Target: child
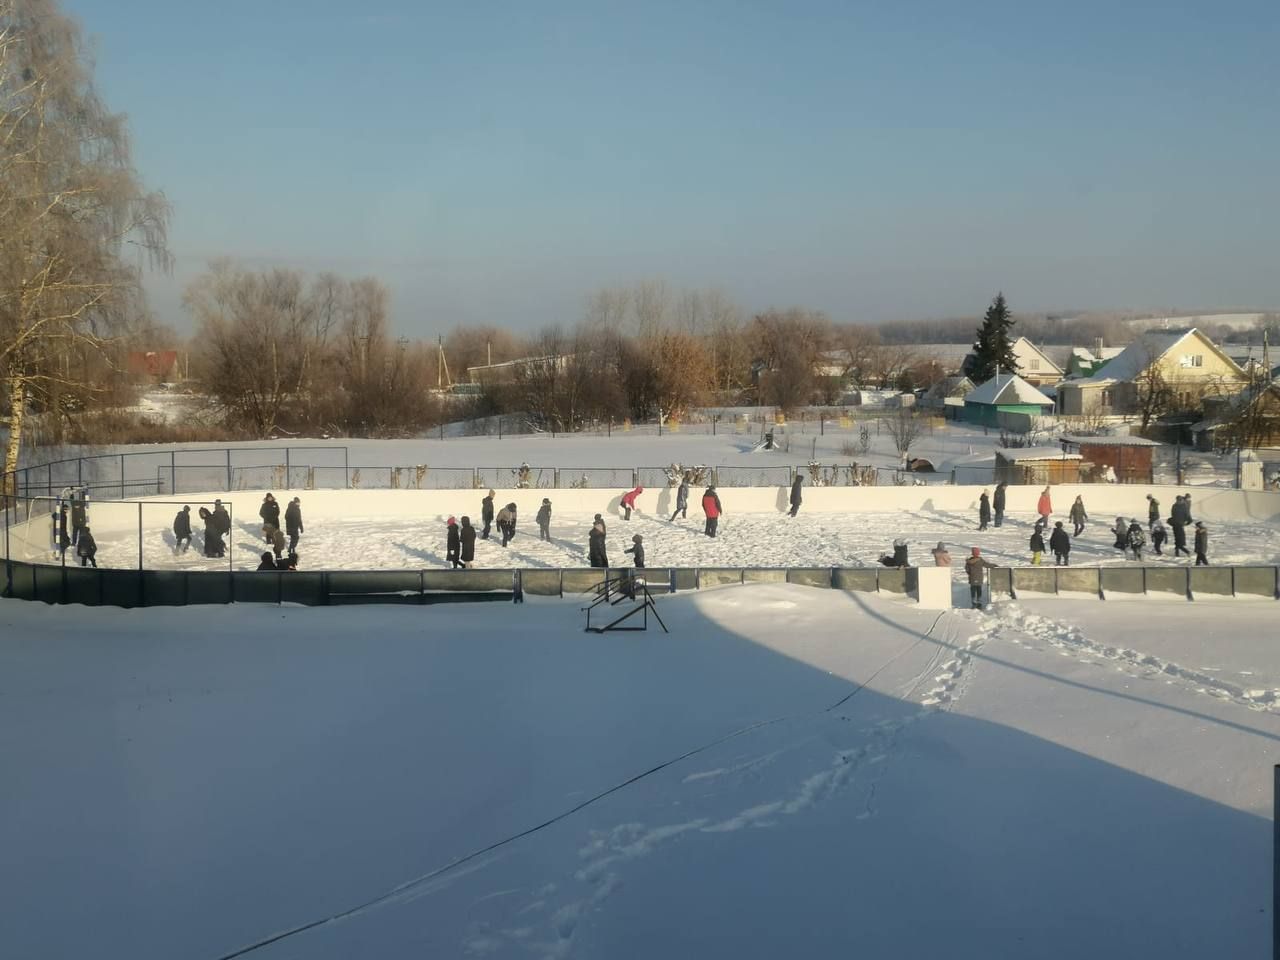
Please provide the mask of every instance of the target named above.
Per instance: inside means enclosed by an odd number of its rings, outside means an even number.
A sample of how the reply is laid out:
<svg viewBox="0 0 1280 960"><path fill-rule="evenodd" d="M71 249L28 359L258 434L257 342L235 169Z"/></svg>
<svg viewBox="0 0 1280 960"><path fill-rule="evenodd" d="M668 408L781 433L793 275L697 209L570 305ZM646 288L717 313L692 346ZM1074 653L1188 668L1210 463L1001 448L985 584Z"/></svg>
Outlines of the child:
<svg viewBox="0 0 1280 960"><path fill-rule="evenodd" d="M1134 561L1141 561L1141 552L1145 542L1146 538L1141 526L1136 519L1131 519L1127 534L1127 546L1132 553Z"/></svg>
<svg viewBox="0 0 1280 960"><path fill-rule="evenodd" d="M627 549L623 552L629 553L634 555L634 565L636 569L641 569L645 568L645 554L641 535L637 534L632 537L633 547Z"/></svg>
<svg viewBox="0 0 1280 960"><path fill-rule="evenodd" d="M1167 532L1166 528L1161 520L1157 518L1152 529L1152 544L1156 555L1162 555L1162 546L1167 538Z"/></svg>
<svg viewBox="0 0 1280 960"><path fill-rule="evenodd" d="M549 530L551 519L551 501L547 498L543 498L541 506L537 513L535 518L539 528L540 536L540 540L545 541L551 541Z"/></svg>
<svg viewBox="0 0 1280 960"><path fill-rule="evenodd" d="M1045 544L1042 532L1042 526L1037 522L1030 538L1030 549L1032 553L1032 565L1041 565L1042 555L1045 549Z"/></svg>

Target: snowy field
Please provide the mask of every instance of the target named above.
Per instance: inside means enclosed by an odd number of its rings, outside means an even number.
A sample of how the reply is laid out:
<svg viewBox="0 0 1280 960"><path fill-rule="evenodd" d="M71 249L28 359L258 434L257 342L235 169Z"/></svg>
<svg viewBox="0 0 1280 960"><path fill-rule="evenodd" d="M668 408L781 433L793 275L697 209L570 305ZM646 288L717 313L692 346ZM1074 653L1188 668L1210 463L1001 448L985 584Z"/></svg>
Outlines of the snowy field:
<svg viewBox="0 0 1280 960"><path fill-rule="evenodd" d="M252 958L445 957L885 957L1186 958L1263 956L1270 940L1271 771L1280 738L1280 665L1273 605L1233 602L1090 604L1051 600L996 604L992 613L921 611L906 602L764 583L660 598L671 635L585 636L575 602L409 608L84 609L0 601L0 849L0 931L12 957ZM309 928L243 955L240 949L304 925Z"/></svg>
<svg viewBox="0 0 1280 960"><path fill-rule="evenodd" d="M720 488L725 514L715 540L704 536L699 487L691 491L688 519L669 520L675 499L671 490L646 490L631 521L623 520L617 504L622 491L518 490L500 492L496 506L516 501L520 518L515 540L505 550L497 539L477 541L475 567L586 567L587 535L596 511L607 517L609 562L629 566L623 552L636 532L643 536L649 566L873 566L898 537L907 539L913 564L931 565L930 550L940 541L948 544L957 563L975 545L1001 565L1027 565L1037 488L1010 488L1010 512L1003 527L977 532L976 499L982 488L912 492L903 488L809 490L799 517L787 517L787 489ZM445 566L445 519L467 515L479 527L481 492L469 491L300 491L306 529L299 545L300 567L312 569L415 569ZM142 563L149 569L226 569L229 562L201 556L202 526L195 516L199 505L221 497L232 506L231 562L237 569L254 570L265 547L258 513L263 491L238 491L233 494L211 492L190 497L196 546L175 558L171 523L182 501L142 502ZM1205 504L1211 532L1210 559L1215 564L1280 564L1280 494L1259 494L1262 511L1220 510L1211 507L1239 496L1223 491ZM1131 563L1112 547L1115 510L1146 523L1145 487L1058 487L1055 519L1063 519L1076 490L1083 490L1092 516L1086 531L1075 540L1071 560L1076 565ZM139 560L139 504L103 501L92 505L91 516L100 566L137 569ZM49 563L49 520L46 514L10 532L14 558ZM550 542L540 541L534 517L544 494L554 501ZM1154 564L1188 563L1188 557L1174 559L1171 539L1163 557L1146 550L1143 561ZM1156 490L1167 511L1176 489Z"/></svg>

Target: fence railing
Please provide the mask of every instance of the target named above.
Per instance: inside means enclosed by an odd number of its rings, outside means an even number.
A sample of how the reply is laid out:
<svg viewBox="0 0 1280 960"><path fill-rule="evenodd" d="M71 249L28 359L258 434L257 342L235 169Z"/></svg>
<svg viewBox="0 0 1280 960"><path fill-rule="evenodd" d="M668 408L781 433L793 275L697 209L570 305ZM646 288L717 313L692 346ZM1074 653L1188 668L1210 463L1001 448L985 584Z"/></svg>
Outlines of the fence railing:
<svg viewBox="0 0 1280 960"><path fill-rule="evenodd" d="M991 592L1016 598L1030 594L1083 594L1098 597L1134 595L1188 599L1218 597L1280 598L1280 566L1214 566L1034 567L1001 567L991 571Z"/></svg>

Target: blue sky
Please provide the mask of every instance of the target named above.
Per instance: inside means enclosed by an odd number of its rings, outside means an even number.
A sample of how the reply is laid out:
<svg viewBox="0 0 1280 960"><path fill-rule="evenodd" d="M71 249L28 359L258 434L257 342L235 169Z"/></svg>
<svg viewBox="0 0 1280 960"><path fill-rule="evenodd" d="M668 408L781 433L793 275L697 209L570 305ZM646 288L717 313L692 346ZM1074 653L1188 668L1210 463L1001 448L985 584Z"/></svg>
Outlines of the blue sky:
<svg viewBox="0 0 1280 960"><path fill-rule="evenodd" d="M63 0L97 43L98 81L112 108L129 114L137 167L173 201L175 274L150 281L155 312L182 329L179 288L215 256L382 278L392 290L398 329L419 336L483 321L524 329L577 319L591 290L655 277L675 287L718 287L748 309L797 304L824 310L839 321L977 314L999 287L1017 309L1280 307L1280 97L1280 4L1266 3L750 3L585 2L438 4L405 0L281 0L196 4L166 0Z"/></svg>

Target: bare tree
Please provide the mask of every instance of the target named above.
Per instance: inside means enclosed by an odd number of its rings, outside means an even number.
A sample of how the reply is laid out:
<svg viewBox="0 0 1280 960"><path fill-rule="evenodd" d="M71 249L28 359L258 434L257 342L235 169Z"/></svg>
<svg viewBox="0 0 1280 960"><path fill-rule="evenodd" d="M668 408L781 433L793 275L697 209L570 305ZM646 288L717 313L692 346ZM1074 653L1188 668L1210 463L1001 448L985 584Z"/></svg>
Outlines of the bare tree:
<svg viewBox="0 0 1280 960"><path fill-rule="evenodd" d="M900 457L905 461L911 448L923 433L923 422L913 407L901 407L891 416L885 420L885 426L891 438Z"/></svg>
<svg viewBox="0 0 1280 960"><path fill-rule="evenodd" d="M1143 430L1147 429L1151 422L1172 411L1178 402L1177 392L1165 377L1158 362L1151 361L1146 367L1134 380L1135 402Z"/></svg>
<svg viewBox="0 0 1280 960"><path fill-rule="evenodd" d="M786 311L771 311L755 316L751 333L762 369L759 386L761 399L787 412L812 402L815 386L815 367L826 344L830 326L825 316L819 313L794 308Z"/></svg>
<svg viewBox="0 0 1280 960"><path fill-rule="evenodd" d="M166 233L169 209L163 195L145 192L132 166L123 117L110 112L93 87L91 61L77 24L60 13L54 0L0 0L0 225L0 374L5 380L9 426L3 471L8 475L16 468L28 402L58 382L66 382L57 360L73 348L99 353L130 317L140 314L141 290L139 274L120 254L127 242L146 252L156 266L169 267Z"/></svg>

